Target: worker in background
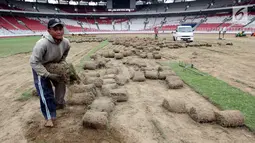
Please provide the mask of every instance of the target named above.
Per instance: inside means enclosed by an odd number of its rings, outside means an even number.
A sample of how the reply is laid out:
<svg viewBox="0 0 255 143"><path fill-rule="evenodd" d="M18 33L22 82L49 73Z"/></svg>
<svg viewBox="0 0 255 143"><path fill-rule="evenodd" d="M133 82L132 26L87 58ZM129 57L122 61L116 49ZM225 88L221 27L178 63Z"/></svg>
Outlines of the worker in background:
<svg viewBox="0 0 255 143"><path fill-rule="evenodd" d="M224 40L224 37L227 31L227 28L225 26L222 31L223 37Z"/></svg>
<svg viewBox="0 0 255 143"><path fill-rule="evenodd" d="M219 40L222 40L221 35L221 34L223 30L223 28L221 26L219 29Z"/></svg>
<svg viewBox="0 0 255 143"><path fill-rule="evenodd" d="M53 122L56 118L56 109L63 109L65 106L65 102L64 98L66 91L66 87L62 77L60 75L49 73L44 66L44 64L51 63L66 63L66 58L68 54L70 48L70 44L69 40L63 37L64 33L64 26L62 22L57 19L51 19L48 23L48 33L50 34L42 38L35 44L32 54L30 58L30 66L31 64L34 79L34 83L38 94L40 97L40 105L41 111L43 115L46 120L45 125L47 127L52 127L54 126ZM53 92L52 84L55 88L55 92Z"/></svg>
<svg viewBox="0 0 255 143"><path fill-rule="evenodd" d="M156 41L158 38L158 28L156 27L154 27L154 32Z"/></svg>

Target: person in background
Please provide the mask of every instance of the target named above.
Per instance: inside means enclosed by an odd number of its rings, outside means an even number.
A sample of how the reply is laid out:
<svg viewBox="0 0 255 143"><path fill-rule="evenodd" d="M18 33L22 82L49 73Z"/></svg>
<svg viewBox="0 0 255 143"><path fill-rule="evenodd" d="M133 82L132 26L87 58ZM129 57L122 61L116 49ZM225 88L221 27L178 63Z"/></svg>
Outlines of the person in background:
<svg viewBox="0 0 255 143"><path fill-rule="evenodd" d="M158 28L156 27L154 27L154 32L156 41L158 38Z"/></svg>
<svg viewBox="0 0 255 143"><path fill-rule="evenodd" d="M219 29L219 40L223 39L221 37L222 30L223 30L221 26Z"/></svg>
<svg viewBox="0 0 255 143"><path fill-rule="evenodd" d="M224 26L222 31L223 37L224 40L224 37L227 31L227 28L225 27Z"/></svg>

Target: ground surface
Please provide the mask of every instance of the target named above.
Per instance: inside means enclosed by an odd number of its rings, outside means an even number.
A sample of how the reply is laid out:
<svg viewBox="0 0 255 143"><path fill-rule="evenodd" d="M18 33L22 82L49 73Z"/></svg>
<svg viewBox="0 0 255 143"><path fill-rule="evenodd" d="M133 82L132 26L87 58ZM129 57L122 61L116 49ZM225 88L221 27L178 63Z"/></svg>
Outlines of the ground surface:
<svg viewBox="0 0 255 143"><path fill-rule="evenodd" d="M222 41L232 42L235 46L229 46L219 47L215 46L211 47L192 48L184 49L171 50L171 52L165 51L163 52L166 58L169 58L175 60L186 61L193 64L200 70L209 73L214 76L225 81L230 84L254 95L255 97L255 75L254 71L255 67L254 63L255 59L254 37L244 38L238 38L238 39L233 36L228 36L227 39ZM216 35L198 35L197 38L201 41L213 43L217 43L219 41L215 39Z"/></svg>
<svg viewBox="0 0 255 143"><path fill-rule="evenodd" d="M148 80L142 83L135 83L131 82L125 86L129 94L129 101L125 103L121 103L116 106L114 111L111 113L109 130L105 131L88 130L83 129L81 125L81 119L86 110L82 107L78 107L72 106L63 111L58 112L58 117L57 126L52 129L45 129L42 124L43 119L40 112L39 103L38 99L35 97L25 102L16 101L20 94L33 86L33 82L29 60L30 53L1 58L0 65L2 67L0 73L0 103L0 142L91 142L95 143L120 142L168 143L173 142L255 142L254 134L250 132L245 128L224 128L214 123L210 124L201 124L194 122L187 114L177 114L168 112L159 105L162 103L163 98L180 98L186 101L189 106L203 106L217 110L217 108L211 104L187 86L179 90L168 90L163 82ZM234 86L255 95L255 76L254 72L255 50L253 46L253 39L247 38L235 39L237 38L227 37L235 46L227 46L224 48L211 47L201 48L190 48L170 50L163 51L164 60L179 60L191 62L199 69L209 73L216 77L221 79ZM100 43L82 43L80 44L72 44L72 48L68 60L77 66L88 51ZM202 41L217 43L216 35L199 35L195 38ZM126 68L120 61L112 61L112 66L119 67L125 72ZM150 68L157 65L155 60L144 60ZM111 44L104 48L114 48Z"/></svg>

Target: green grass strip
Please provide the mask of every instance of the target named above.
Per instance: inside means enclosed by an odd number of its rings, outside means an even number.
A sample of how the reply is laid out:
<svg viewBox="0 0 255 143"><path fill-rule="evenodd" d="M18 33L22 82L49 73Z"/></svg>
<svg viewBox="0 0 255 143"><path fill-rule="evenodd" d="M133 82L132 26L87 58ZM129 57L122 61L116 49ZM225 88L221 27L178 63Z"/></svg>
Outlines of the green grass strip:
<svg viewBox="0 0 255 143"><path fill-rule="evenodd" d="M252 95L248 93L244 92L239 89L232 86L223 81L216 78L208 74L204 73L207 76L202 76L193 72L188 70L184 70L180 67L178 63L169 63L165 62L167 63L161 63L164 65L170 66L182 80L197 92L203 96L218 107L224 110L239 110L244 114L245 118L245 125L251 129L253 131L255 131L255 96ZM198 72L203 73L197 70L195 70Z"/></svg>
<svg viewBox="0 0 255 143"><path fill-rule="evenodd" d="M78 73L79 72L82 70L82 66L83 66L85 61L87 61L91 60L90 56L97 52L97 51L101 49L110 43L106 40L106 41L101 42L98 46L92 49L81 59L80 63L77 68Z"/></svg>
<svg viewBox="0 0 255 143"><path fill-rule="evenodd" d="M39 36L32 36L30 37L22 37L10 38L6 38L0 39L0 56L1 58L6 57L17 54L31 52L35 44L40 38Z"/></svg>
<svg viewBox="0 0 255 143"><path fill-rule="evenodd" d="M31 98L32 98L32 92L33 88L31 88L22 93L20 97L15 100L18 101L23 102L28 100Z"/></svg>

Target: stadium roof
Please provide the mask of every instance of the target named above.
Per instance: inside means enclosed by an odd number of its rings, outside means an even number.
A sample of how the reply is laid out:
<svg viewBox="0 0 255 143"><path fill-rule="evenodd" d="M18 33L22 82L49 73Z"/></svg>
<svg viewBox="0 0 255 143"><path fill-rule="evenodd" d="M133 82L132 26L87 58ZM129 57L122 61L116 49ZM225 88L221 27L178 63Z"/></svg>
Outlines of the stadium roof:
<svg viewBox="0 0 255 143"><path fill-rule="evenodd" d="M57 4L62 4L79 5L106 5L107 1L108 0L15 0L17 1L34 2L44 3ZM182 2L197 1L195 0L135 0L138 2L135 4L140 5L146 4L163 3L167 3Z"/></svg>

